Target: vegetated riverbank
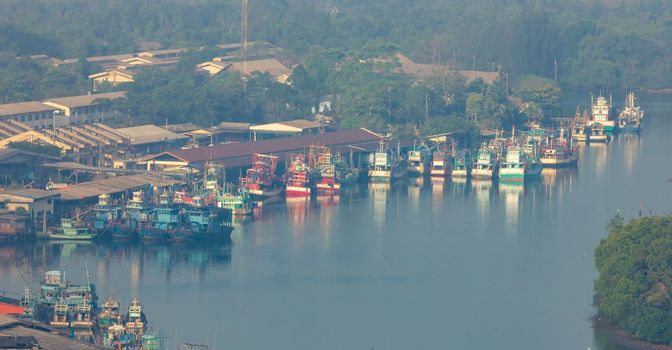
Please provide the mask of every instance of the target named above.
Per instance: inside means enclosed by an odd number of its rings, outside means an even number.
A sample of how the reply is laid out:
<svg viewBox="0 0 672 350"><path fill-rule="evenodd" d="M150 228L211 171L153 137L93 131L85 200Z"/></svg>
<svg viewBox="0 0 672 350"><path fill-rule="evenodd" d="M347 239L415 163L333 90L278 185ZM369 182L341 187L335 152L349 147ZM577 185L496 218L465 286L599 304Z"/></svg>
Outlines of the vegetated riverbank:
<svg viewBox="0 0 672 350"><path fill-rule="evenodd" d="M649 342L635 339L629 334L611 323L608 319L597 316L592 317L593 327L596 331L604 333L613 343L637 350L672 350L672 346L668 345L656 344Z"/></svg>

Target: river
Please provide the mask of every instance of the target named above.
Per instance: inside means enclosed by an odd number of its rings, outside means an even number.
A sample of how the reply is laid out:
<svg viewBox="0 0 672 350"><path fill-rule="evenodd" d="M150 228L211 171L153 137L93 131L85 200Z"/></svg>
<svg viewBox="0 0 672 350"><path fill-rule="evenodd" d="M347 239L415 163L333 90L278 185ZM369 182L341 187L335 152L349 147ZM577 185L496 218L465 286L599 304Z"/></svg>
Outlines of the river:
<svg viewBox="0 0 672 350"><path fill-rule="evenodd" d="M124 309L133 295L142 301L151 326L163 332L168 350L183 341L209 344L215 349L564 349L624 350L610 336L593 328L593 280L596 276L592 253L605 234L605 223L619 210L625 218L670 212L672 185L665 182L672 177L672 97L651 94L640 101L647 114L642 135L619 135L608 145L581 145L578 169L544 170L542 180L522 186L473 182L434 183L421 180L404 185L381 186L363 185L344 190L339 199L322 198L265 205L253 221L239 224L228 245L197 247L186 246L66 244L37 243L32 245L0 246L0 290L19 293L49 269L66 269L67 278L79 283L86 280L85 265L102 299L111 293L121 299ZM584 106L590 101L584 94L579 97ZM575 102L565 106L573 114Z"/></svg>

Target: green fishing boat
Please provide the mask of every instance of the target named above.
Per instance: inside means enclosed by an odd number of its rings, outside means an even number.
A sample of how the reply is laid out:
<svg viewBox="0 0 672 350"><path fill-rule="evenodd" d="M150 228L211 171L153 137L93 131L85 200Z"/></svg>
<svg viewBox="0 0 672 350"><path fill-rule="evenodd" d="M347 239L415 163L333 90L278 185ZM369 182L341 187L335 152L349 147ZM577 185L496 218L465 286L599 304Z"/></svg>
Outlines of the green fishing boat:
<svg viewBox="0 0 672 350"><path fill-rule="evenodd" d="M60 227L55 227L50 230L47 235L48 239L65 240L90 240L94 239L97 235L89 233L88 227L81 225L76 225L71 218L62 218Z"/></svg>

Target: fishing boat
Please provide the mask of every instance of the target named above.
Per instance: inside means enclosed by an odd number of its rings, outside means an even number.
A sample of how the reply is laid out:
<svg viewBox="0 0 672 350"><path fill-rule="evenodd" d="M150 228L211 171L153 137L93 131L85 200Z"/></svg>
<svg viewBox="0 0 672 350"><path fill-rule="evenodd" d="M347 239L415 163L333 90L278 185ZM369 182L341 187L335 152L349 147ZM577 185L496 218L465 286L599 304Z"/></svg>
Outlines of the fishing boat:
<svg viewBox="0 0 672 350"><path fill-rule="evenodd" d="M159 195L159 206L155 208L151 211L149 221L140 226L139 231L140 238L145 241L156 241L169 239L180 226L179 213L179 209L175 208L171 206L171 194L165 192Z"/></svg>
<svg viewBox="0 0 672 350"><path fill-rule="evenodd" d="M48 239L63 240L90 240L94 239L97 235L89 233L89 228L82 224L77 224L70 218L61 218L61 225L58 227L51 228L47 234Z"/></svg>
<svg viewBox="0 0 672 350"><path fill-rule="evenodd" d="M147 322L145 314L144 314L142 305L137 298L134 297L131 301L128 310L126 318L126 322L125 326L127 330L137 335L141 335L145 331Z"/></svg>
<svg viewBox="0 0 672 350"><path fill-rule="evenodd" d="M133 232L138 232L141 228L146 226L149 222L151 214L151 209L147 206L143 190L139 190L134 192L133 190L131 200L126 205L124 209L124 214L127 221L127 224Z"/></svg>
<svg viewBox="0 0 672 350"><path fill-rule="evenodd" d="M611 139L611 137L606 131L602 124L598 123L593 123L590 127L587 137L588 142L608 143Z"/></svg>
<svg viewBox="0 0 672 350"><path fill-rule="evenodd" d="M257 198L268 198L278 196L282 193L283 187L280 181L277 180L275 175L278 159L278 157L260 154L254 154L252 157L252 167L246 171L246 176L240 179L240 184L248 192L250 196Z"/></svg>
<svg viewBox="0 0 672 350"><path fill-rule="evenodd" d="M91 328L94 324L92 316L93 309L91 303L90 305L85 298L83 303L76 306L75 309L75 316L71 323L71 327L76 328Z"/></svg>
<svg viewBox="0 0 672 350"><path fill-rule="evenodd" d="M380 141L378 151L374 153L372 161L370 162L371 166L369 170L369 177L372 182L389 182L407 178L408 174L408 167L405 159L398 159L395 157L390 156L384 139Z"/></svg>
<svg viewBox="0 0 672 350"><path fill-rule="evenodd" d="M131 239L133 231L126 223L122 215L121 207L111 206L109 202L110 199L108 194L103 194L98 197L98 203L93 209L93 223L91 229L97 235L103 237L110 237L115 240L122 240Z"/></svg>
<svg viewBox="0 0 672 350"><path fill-rule="evenodd" d="M500 165L499 174L500 181L507 182L521 182L538 177L541 173L543 167L536 154L536 144L533 142L527 142L522 148L515 139L515 128L511 138L511 144L507 147L505 159Z"/></svg>
<svg viewBox="0 0 672 350"><path fill-rule="evenodd" d="M443 147L433 152L431 165L430 176L434 178L444 178L451 175L452 167L452 161L451 152L445 147Z"/></svg>
<svg viewBox="0 0 672 350"><path fill-rule="evenodd" d="M102 311L98 315L98 327L102 329L106 329L114 325L118 325L122 323L123 318L120 312L120 304L118 300L111 297L109 297L107 301L102 305Z"/></svg>
<svg viewBox="0 0 672 350"><path fill-rule="evenodd" d="M335 194L339 193L341 185L337 178L337 171L336 160L334 156L328 148L323 146L317 146L311 145L310 152L310 156L311 168L314 169L317 180L315 186L318 193Z"/></svg>
<svg viewBox="0 0 672 350"><path fill-rule="evenodd" d="M216 206L219 208L229 209L234 216L247 216L253 214L253 206L247 191L243 188L236 193L226 192L217 195L215 200L216 202Z"/></svg>
<svg viewBox="0 0 672 350"><path fill-rule="evenodd" d="M310 196L311 192L311 184L310 169L306 162L304 154L293 154L291 158L287 171L287 181L285 191L286 196L290 197L294 196L299 197L303 197Z"/></svg>
<svg viewBox="0 0 672 350"><path fill-rule="evenodd" d="M53 316L51 321L49 323L50 326L56 328L68 328L70 325L68 314L69 316L69 309L67 304L62 300L58 300L54 306Z"/></svg>
<svg viewBox="0 0 672 350"><path fill-rule="evenodd" d="M171 240L176 240L199 241L224 239L229 238L233 230L231 210L225 208L221 208L210 206L205 206L199 196L194 196L194 206L185 210L184 215L185 217L183 221L186 225L179 227L171 233Z"/></svg>
<svg viewBox="0 0 672 350"><path fill-rule="evenodd" d="M489 148L487 143L483 142L479 149L478 156L473 164L471 172L471 176L475 179L492 179L497 178L499 167L499 162L496 154Z"/></svg>
<svg viewBox="0 0 672 350"><path fill-rule="evenodd" d="M430 152L426 145L422 144L420 146L416 147L414 142L414 149L408 152L407 156L408 160L408 175L413 177L424 176L429 172L430 166L429 167L430 159Z"/></svg>
<svg viewBox="0 0 672 350"><path fill-rule="evenodd" d="M34 298L31 297L29 288L25 286L24 291L24 295L20 301L19 305L24 311L21 317L27 318L31 318L31 319L35 316L36 306Z"/></svg>
<svg viewBox="0 0 672 350"><path fill-rule="evenodd" d="M457 153L453 159L452 166L451 177L456 178L467 178L470 176L472 168L472 160L470 152L467 150L462 150Z"/></svg>
<svg viewBox="0 0 672 350"><path fill-rule="evenodd" d="M546 146L542 147L540 159L542 166L552 168L576 166L578 159L578 154L571 144L571 140L569 143L563 136L563 132L561 131L561 137L557 138L550 138L547 142Z"/></svg>
<svg viewBox="0 0 672 350"><path fill-rule="evenodd" d="M591 130L594 130L593 125L596 124L600 124L605 132L614 133L617 129L617 123L610 118L611 110L611 101L609 101L603 96L601 95L594 99L591 96L591 118L588 122L587 126L591 127Z"/></svg>
<svg viewBox="0 0 672 350"><path fill-rule="evenodd" d="M639 132L641 129L641 124L644 116L644 112L638 104L637 106L636 97L633 91L627 94L625 107L624 108L619 115L619 119L618 123L620 131L631 132Z"/></svg>

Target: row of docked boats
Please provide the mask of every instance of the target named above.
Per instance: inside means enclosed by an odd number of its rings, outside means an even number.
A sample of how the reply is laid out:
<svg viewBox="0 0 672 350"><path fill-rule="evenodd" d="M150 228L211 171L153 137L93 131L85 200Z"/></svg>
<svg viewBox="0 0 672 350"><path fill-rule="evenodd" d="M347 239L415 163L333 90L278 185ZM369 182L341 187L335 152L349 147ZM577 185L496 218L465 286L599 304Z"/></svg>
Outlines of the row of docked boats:
<svg viewBox="0 0 672 350"><path fill-rule="evenodd" d="M619 112L617 116L612 107L612 101L601 95L596 98L591 98L591 109L589 115L582 115L578 109L572 124L572 135L575 140L585 142L610 142L612 135L616 132L626 132L639 133L642 128L642 123L644 116L644 112L638 104L634 91L627 94L624 108Z"/></svg>
<svg viewBox="0 0 672 350"><path fill-rule="evenodd" d="M84 284L75 284L65 279L64 274L55 270L45 272L38 296L32 296L28 287L19 303L24 310L22 317L32 319L47 324L55 330L71 336L76 336L80 340L118 349L158 349L159 340L156 335L147 329L147 320L142 305L136 297L132 299L125 313L121 309L119 301L111 297L99 307L95 285L88 281Z"/></svg>

